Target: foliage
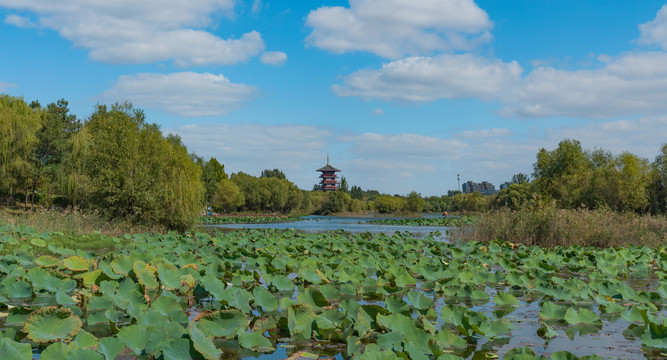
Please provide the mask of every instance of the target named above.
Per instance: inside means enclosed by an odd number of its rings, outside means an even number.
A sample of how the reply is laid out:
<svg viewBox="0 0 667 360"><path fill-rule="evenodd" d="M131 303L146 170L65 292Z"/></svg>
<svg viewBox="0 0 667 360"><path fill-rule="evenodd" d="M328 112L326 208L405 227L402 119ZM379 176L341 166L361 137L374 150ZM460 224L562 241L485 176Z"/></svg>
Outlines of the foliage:
<svg viewBox="0 0 667 360"><path fill-rule="evenodd" d="M424 201L420 194L415 191L408 194L404 207L404 211L411 213L422 213L424 206Z"/></svg>
<svg viewBox="0 0 667 360"><path fill-rule="evenodd" d="M512 183L509 187L499 191L495 200L495 207L506 207L515 210L527 205L533 198L533 189L531 183Z"/></svg>
<svg viewBox="0 0 667 360"><path fill-rule="evenodd" d="M505 353L504 359L535 355L533 349L517 347L523 333L539 322L538 335L567 344L567 337L613 331L623 325L626 339L658 353L667 347L667 331L659 311L667 298L667 257L661 249L634 246L602 249L582 246L546 248L518 245L502 241L447 243L429 237L419 240L406 233L386 235L332 233L304 234L293 231L257 230L227 233L139 234L122 236L126 241L101 254L56 247L50 263L43 262L28 244L30 238L41 238L48 243L54 233L40 233L25 227L0 226L0 247L27 245L20 250L0 256L0 304L8 308L0 338L1 353L7 358L29 359L31 344L40 358L114 358L123 351L145 358L206 358L258 356L254 352L272 352L281 345L298 358L306 348L313 358L325 357L327 349L356 358L402 358L409 359L488 358ZM645 281L634 285L626 279L645 278L652 268L657 284L647 289ZM588 346L588 353L607 349L607 342ZM560 351L551 358L575 358L571 353ZM528 305L540 311L515 311ZM620 358L629 355L618 348ZM43 307L45 300L57 305Z"/></svg>
<svg viewBox="0 0 667 360"><path fill-rule="evenodd" d="M259 213L266 212L279 212L285 214L289 213L300 208L303 198L301 190L288 180L275 177L255 177L241 172L232 174L231 179L236 185L243 195L245 202L241 208L243 211L251 211Z"/></svg>
<svg viewBox="0 0 667 360"><path fill-rule="evenodd" d="M145 123L144 113L127 104L113 104L110 108L100 104L75 138L78 149L71 154L73 163L79 165L73 167L73 178L85 184L83 190L73 187L72 197L80 197L80 204L83 208L97 210L108 218L125 218L137 223L150 224L161 224L170 228L183 229L191 225L199 212L202 204L203 187L200 178L200 170L188 155L179 138L171 135L165 138L157 125Z"/></svg>
<svg viewBox="0 0 667 360"><path fill-rule="evenodd" d="M43 126L39 110L32 110L23 99L0 94L0 194L14 195L18 189L32 189L34 163L31 156L37 145L37 132Z"/></svg>
<svg viewBox="0 0 667 360"><path fill-rule="evenodd" d="M223 179L218 182L218 187L212 202L214 209L219 209L223 212L232 212L238 210L245 202L244 196L237 185L231 179Z"/></svg>
<svg viewBox="0 0 667 360"><path fill-rule="evenodd" d="M386 194L380 196L374 200L373 205L376 211L381 214L387 214L397 212L401 207L401 203L399 199Z"/></svg>
<svg viewBox="0 0 667 360"><path fill-rule="evenodd" d="M211 158L205 162L198 159L198 165L200 165L202 174L201 177L205 191L204 200L206 204L210 204L214 202L214 199L219 188L221 181L227 179L228 177L224 170L224 165L219 163L216 158Z"/></svg>
<svg viewBox="0 0 667 360"><path fill-rule="evenodd" d="M270 169L266 169L262 171L261 176L262 177L270 177L285 180L287 180L287 178L283 171L276 169L268 170Z"/></svg>

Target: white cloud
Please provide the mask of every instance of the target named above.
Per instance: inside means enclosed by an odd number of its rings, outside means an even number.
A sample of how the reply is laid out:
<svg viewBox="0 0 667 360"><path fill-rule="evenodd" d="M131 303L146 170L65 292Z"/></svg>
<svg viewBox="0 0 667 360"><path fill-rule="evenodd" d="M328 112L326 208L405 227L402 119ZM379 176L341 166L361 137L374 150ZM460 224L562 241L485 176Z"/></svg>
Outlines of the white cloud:
<svg viewBox="0 0 667 360"><path fill-rule="evenodd" d="M131 76L125 75L120 77L114 86L102 94L99 98L105 101L121 101L128 100L139 106L159 109L178 116L189 117L223 115L240 107L242 103L250 99L257 93L257 89L249 85L232 83L221 74L217 75L206 73L183 72L167 74L144 73Z"/></svg>
<svg viewBox="0 0 667 360"><path fill-rule="evenodd" d="M658 12L655 19L647 23L639 25L641 36L638 42L645 44L656 44L660 46L664 49L667 49L667 5L663 5L661 9Z"/></svg>
<svg viewBox="0 0 667 360"><path fill-rule="evenodd" d="M552 116L567 116L600 119L637 114L657 114L667 112L667 53L656 52L627 53L615 59L610 59L601 69L587 70L560 70L549 67L538 68L529 74L519 85L504 92L504 100L507 105L500 113L505 116L514 116L522 118L540 118Z"/></svg>
<svg viewBox="0 0 667 360"><path fill-rule="evenodd" d="M287 58L287 55L283 52L263 52L260 58L260 61L265 64L273 65L278 66L282 65L286 62Z"/></svg>
<svg viewBox="0 0 667 360"><path fill-rule="evenodd" d="M38 26L38 24L35 24L29 17L16 15L15 14L11 14L6 16L4 22L7 24L12 25L23 28L33 28Z"/></svg>
<svg viewBox="0 0 667 360"><path fill-rule="evenodd" d="M429 54L435 52L460 49L467 50L479 43L488 41L492 38L488 31L492 26L487 14L475 4L473 0L349 0L350 8L324 6L310 12L307 17L306 24L314 29L306 40L307 44L338 53L353 51L367 51L388 58L397 58L407 55Z"/></svg>
<svg viewBox="0 0 667 360"><path fill-rule="evenodd" d="M263 0L254 0L251 10L252 13L257 13L261 11L264 5L262 1Z"/></svg>
<svg viewBox="0 0 667 360"><path fill-rule="evenodd" d="M14 84L0 81L0 91L5 91L8 89L18 87Z"/></svg>
<svg viewBox="0 0 667 360"><path fill-rule="evenodd" d="M435 137L413 134L389 134L366 133L358 135L347 135L339 137L338 140L344 143L352 144L352 153L358 156L377 158L378 157L390 159L452 159L460 156L465 147L465 143L458 140L446 139Z"/></svg>
<svg viewBox="0 0 667 360"><path fill-rule="evenodd" d="M376 108L372 110L372 115L377 116L381 116L385 113L384 112L382 108Z"/></svg>
<svg viewBox="0 0 667 360"><path fill-rule="evenodd" d="M512 134L511 130L504 128L490 128L492 129L470 130L464 131L460 134L463 138L470 139L491 138L506 137Z"/></svg>
<svg viewBox="0 0 667 360"><path fill-rule="evenodd" d="M344 85L332 85L333 92L340 96L359 96L365 99L397 100L411 102L427 102L445 98L465 98L478 97L484 99L494 99L501 91L519 80L522 69L517 62L505 63L499 60L491 60L467 54L458 55L442 54L434 57L411 57L384 64L380 69L368 69L358 71L344 78Z"/></svg>
<svg viewBox="0 0 667 360"><path fill-rule="evenodd" d="M111 63L149 63L159 61L173 60L178 66L192 66L212 64L232 64L245 61L251 57L259 55L264 49L264 43L259 33L255 31L249 32L236 39L223 39L205 30L215 24L215 19L220 14L233 16L234 0L195 0L191 1L161 0L134 1L130 0L109 1L97 0L70 0L52 1L30 0L0 0L0 7L35 13L40 27L56 30L63 37L73 42L75 46L90 50L91 59ZM18 15L9 19L16 25L21 26L27 23Z"/></svg>

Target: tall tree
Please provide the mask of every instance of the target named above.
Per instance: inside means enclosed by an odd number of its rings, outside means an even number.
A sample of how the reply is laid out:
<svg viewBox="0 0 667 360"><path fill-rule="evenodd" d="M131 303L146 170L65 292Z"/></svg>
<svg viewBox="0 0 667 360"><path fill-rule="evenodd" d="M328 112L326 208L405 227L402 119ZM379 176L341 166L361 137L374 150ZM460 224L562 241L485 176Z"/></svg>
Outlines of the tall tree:
<svg viewBox="0 0 667 360"><path fill-rule="evenodd" d="M33 179L32 175L34 164L31 157L37 144L37 133L42 124L39 110L33 110L23 99L6 95L0 95L0 192L12 196L20 189L27 193L32 188L31 183Z"/></svg>
<svg viewBox="0 0 667 360"><path fill-rule="evenodd" d="M71 187L75 196L80 196L82 206L99 211L109 218L125 218L139 223L164 225L170 228L183 229L192 224L201 210L203 193L200 168L192 161L179 137L171 135L165 138L157 125L147 123L143 112L126 103L110 106L98 105L90 119L74 138L70 162L75 173L69 179L77 179L84 184Z"/></svg>
<svg viewBox="0 0 667 360"><path fill-rule="evenodd" d="M215 195L218 189L220 181L229 177L225 174L224 165L219 163L216 158L211 158L202 164L202 181L204 185L205 191L205 201L208 205L212 202Z"/></svg>
<svg viewBox="0 0 667 360"><path fill-rule="evenodd" d="M268 177L286 180L287 178L283 171L276 169L268 170L270 169L266 169L262 171L261 176L262 177Z"/></svg>
<svg viewBox="0 0 667 360"><path fill-rule="evenodd" d="M345 177L344 176L341 178L339 190L343 191L344 192L348 192L348 183Z"/></svg>
<svg viewBox="0 0 667 360"><path fill-rule="evenodd" d="M518 173L512 176L512 183L515 184L523 184L529 182L530 180L528 175L523 173Z"/></svg>

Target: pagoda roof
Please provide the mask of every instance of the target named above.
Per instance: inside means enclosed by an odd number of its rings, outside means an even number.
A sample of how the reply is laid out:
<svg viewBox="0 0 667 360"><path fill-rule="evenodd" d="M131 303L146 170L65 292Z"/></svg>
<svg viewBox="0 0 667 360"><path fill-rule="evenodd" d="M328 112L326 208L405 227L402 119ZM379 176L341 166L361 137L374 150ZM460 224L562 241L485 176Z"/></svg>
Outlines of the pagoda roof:
<svg viewBox="0 0 667 360"><path fill-rule="evenodd" d="M316 171L327 172L338 172L342 171L338 169L333 167L328 163L323 167L321 168L316 170Z"/></svg>

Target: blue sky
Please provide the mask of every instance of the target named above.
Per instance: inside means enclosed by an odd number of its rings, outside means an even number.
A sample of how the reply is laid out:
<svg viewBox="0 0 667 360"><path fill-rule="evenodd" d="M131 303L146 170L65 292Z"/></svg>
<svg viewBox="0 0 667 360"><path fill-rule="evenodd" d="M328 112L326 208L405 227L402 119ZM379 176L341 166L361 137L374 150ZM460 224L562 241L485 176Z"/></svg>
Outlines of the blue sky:
<svg viewBox="0 0 667 360"><path fill-rule="evenodd" d="M318 180L315 170L324 164L327 153L351 184L392 194L406 194L414 189L424 195L440 195L457 188L456 173L461 174L461 180L488 181L498 185L518 172L531 173L536 152L542 147L552 149L564 138L579 139L585 149L605 148L616 154L627 150L652 161L667 138L667 6L661 1L456 0L353 0L349 1L191 0L106 1L98 0L0 0L0 92L47 104L65 98L74 114L85 120L96 104L128 100L146 111L149 121L160 124L165 133L179 133L189 150L224 163L228 173L242 171L258 176L264 168L280 168L299 186L309 190Z"/></svg>

